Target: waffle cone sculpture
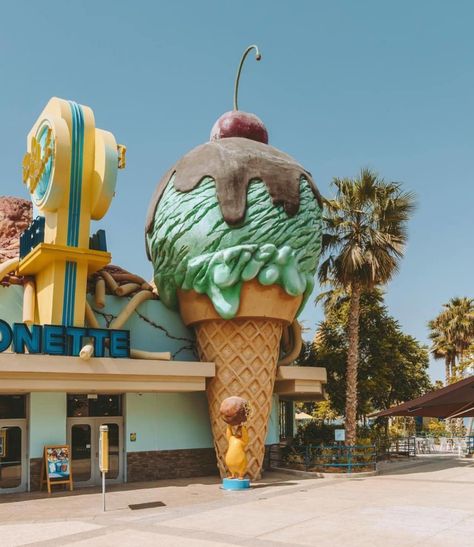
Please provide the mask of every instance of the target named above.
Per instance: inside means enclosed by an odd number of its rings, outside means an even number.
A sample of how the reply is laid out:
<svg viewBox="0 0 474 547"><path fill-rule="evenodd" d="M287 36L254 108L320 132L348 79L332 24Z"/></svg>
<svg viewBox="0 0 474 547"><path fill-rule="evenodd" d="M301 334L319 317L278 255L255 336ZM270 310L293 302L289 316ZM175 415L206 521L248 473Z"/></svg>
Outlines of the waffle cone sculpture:
<svg viewBox="0 0 474 547"><path fill-rule="evenodd" d="M154 266L154 279L164 305L180 310L185 325L194 326L200 358L216 363L216 376L208 382L207 391L212 429L220 472L225 475L224 460L226 448L225 430L218 415L222 400L232 395L246 398L253 410L248 422L249 441L247 452L249 462L248 473L252 479L260 477L283 326L291 323L312 291L321 244L321 224L322 202L310 173L288 155L267 144L267 131L257 116L236 110L223 115L212 128L211 141L194 149L181 158L162 178L151 201L146 224L147 253Z"/></svg>
<svg viewBox="0 0 474 547"><path fill-rule="evenodd" d="M248 474L251 479L259 479L263 460L278 359L283 326L292 321L301 303L302 297L290 297L284 290L277 286L265 287L255 281L243 283L239 311L233 320L224 320L216 312L210 299L193 291L179 291L178 295L181 314L185 324L194 326L196 333L198 350L201 360L214 362L216 366L216 376L208 382L207 393L211 423L219 470L222 477L226 476L225 459L227 441L220 412L221 402L228 397L235 396L243 397L249 402L252 412L247 424L249 435L251 441L247 449L248 465Z"/></svg>

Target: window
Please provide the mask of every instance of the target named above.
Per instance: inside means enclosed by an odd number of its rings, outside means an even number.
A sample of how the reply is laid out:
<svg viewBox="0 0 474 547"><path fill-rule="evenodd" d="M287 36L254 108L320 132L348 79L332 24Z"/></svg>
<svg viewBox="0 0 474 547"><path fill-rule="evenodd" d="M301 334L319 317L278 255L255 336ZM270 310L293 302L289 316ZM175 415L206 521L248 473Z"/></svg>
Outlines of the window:
<svg viewBox="0 0 474 547"><path fill-rule="evenodd" d="M68 417L89 417L112 416L122 416L122 395L99 394L95 395L79 394L68 394L67 399L67 413Z"/></svg>
<svg viewBox="0 0 474 547"><path fill-rule="evenodd" d="M0 395L0 419L24 419L26 416L26 395Z"/></svg>

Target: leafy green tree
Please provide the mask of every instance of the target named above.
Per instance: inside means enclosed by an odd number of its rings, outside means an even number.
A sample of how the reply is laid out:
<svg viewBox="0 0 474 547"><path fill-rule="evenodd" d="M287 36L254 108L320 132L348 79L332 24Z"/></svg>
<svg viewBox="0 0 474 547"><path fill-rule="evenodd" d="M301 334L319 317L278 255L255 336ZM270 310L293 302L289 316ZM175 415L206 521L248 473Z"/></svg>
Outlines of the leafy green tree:
<svg viewBox="0 0 474 547"><path fill-rule="evenodd" d="M431 419L427 427L429 434L436 438L443 437L448 437L449 433L446 427L446 423L444 421L437 419Z"/></svg>
<svg viewBox="0 0 474 547"><path fill-rule="evenodd" d="M349 296L349 309L347 329L344 333L348 340L346 347L346 385L345 406L346 428L346 444L353 445L356 441L357 392L359 353L360 300L363 290L387 283L397 270L399 260L402 258L407 237L406 225L414 209L414 197L412 193L403 192L399 184L386 182L373 172L364 168L356 179L334 178L333 185L336 189L336 197L325 202L325 231L323 235L323 259L319 271L319 278L322 283L330 283L335 287L343 289Z"/></svg>
<svg viewBox="0 0 474 547"><path fill-rule="evenodd" d="M314 418L324 424L324 423L328 422L329 423L338 418L338 414L333 408L330 400L326 398L326 400L316 403L313 413Z"/></svg>
<svg viewBox="0 0 474 547"><path fill-rule="evenodd" d="M360 299L360 334L358 348L359 358L359 377L357 399L357 416L363 417L377 410L381 410L421 395L432 388L427 371L429 365L428 350L413 337L402 332L400 325L389 313L384 303L382 293L377 289L363 292ZM340 297L338 302L327 311L325 320L320 323L315 340L301 355L298 364L305 365L304 356L312 355L306 363L326 367L328 374L328 383L326 388L333 410L341 416L346 408L346 363L349 350L348 332L351 309L350 297Z"/></svg>

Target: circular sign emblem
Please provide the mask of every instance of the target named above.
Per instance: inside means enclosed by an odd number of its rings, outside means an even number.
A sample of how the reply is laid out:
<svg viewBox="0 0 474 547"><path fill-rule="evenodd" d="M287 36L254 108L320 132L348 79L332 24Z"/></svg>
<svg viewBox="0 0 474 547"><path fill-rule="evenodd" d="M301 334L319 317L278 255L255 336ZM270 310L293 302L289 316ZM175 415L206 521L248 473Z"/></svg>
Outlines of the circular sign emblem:
<svg viewBox="0 0 474 547"><path fill-rule="evenodd" d="M23 180L27 185L29 190L36 205L40 204L46 194L51 182L54 163L54 140L52 128L48 122L44 121L38 129L35 136L32 137L30 145L30 151L25 154L23 161Z"/></svg>

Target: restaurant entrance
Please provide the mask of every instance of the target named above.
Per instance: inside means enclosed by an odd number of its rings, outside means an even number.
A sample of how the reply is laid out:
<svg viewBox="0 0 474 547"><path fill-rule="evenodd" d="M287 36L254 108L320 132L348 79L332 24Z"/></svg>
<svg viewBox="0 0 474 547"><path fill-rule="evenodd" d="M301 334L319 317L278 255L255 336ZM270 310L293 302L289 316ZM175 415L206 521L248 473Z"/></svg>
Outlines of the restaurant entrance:
<svg viewBox="0 0 474 547"><path fill-rule="evenodd" d="M26 408L26 395L0 395L0 493L18 492L26 490L28 473L27 468L27 431Z"/></svg>
<svg viewBox="0 0 474 547"><path fill-rule="evenodd" d="M105 475L108 483L124 482L124 464L123 425L121 395L68 395L67 443L71 446L73 482L75 486L85 486L98 485L102 482L99 467L99 429L101 425L107 425L109 432L109 472ZM96 414L105 414L100 417Z"/></svg>

